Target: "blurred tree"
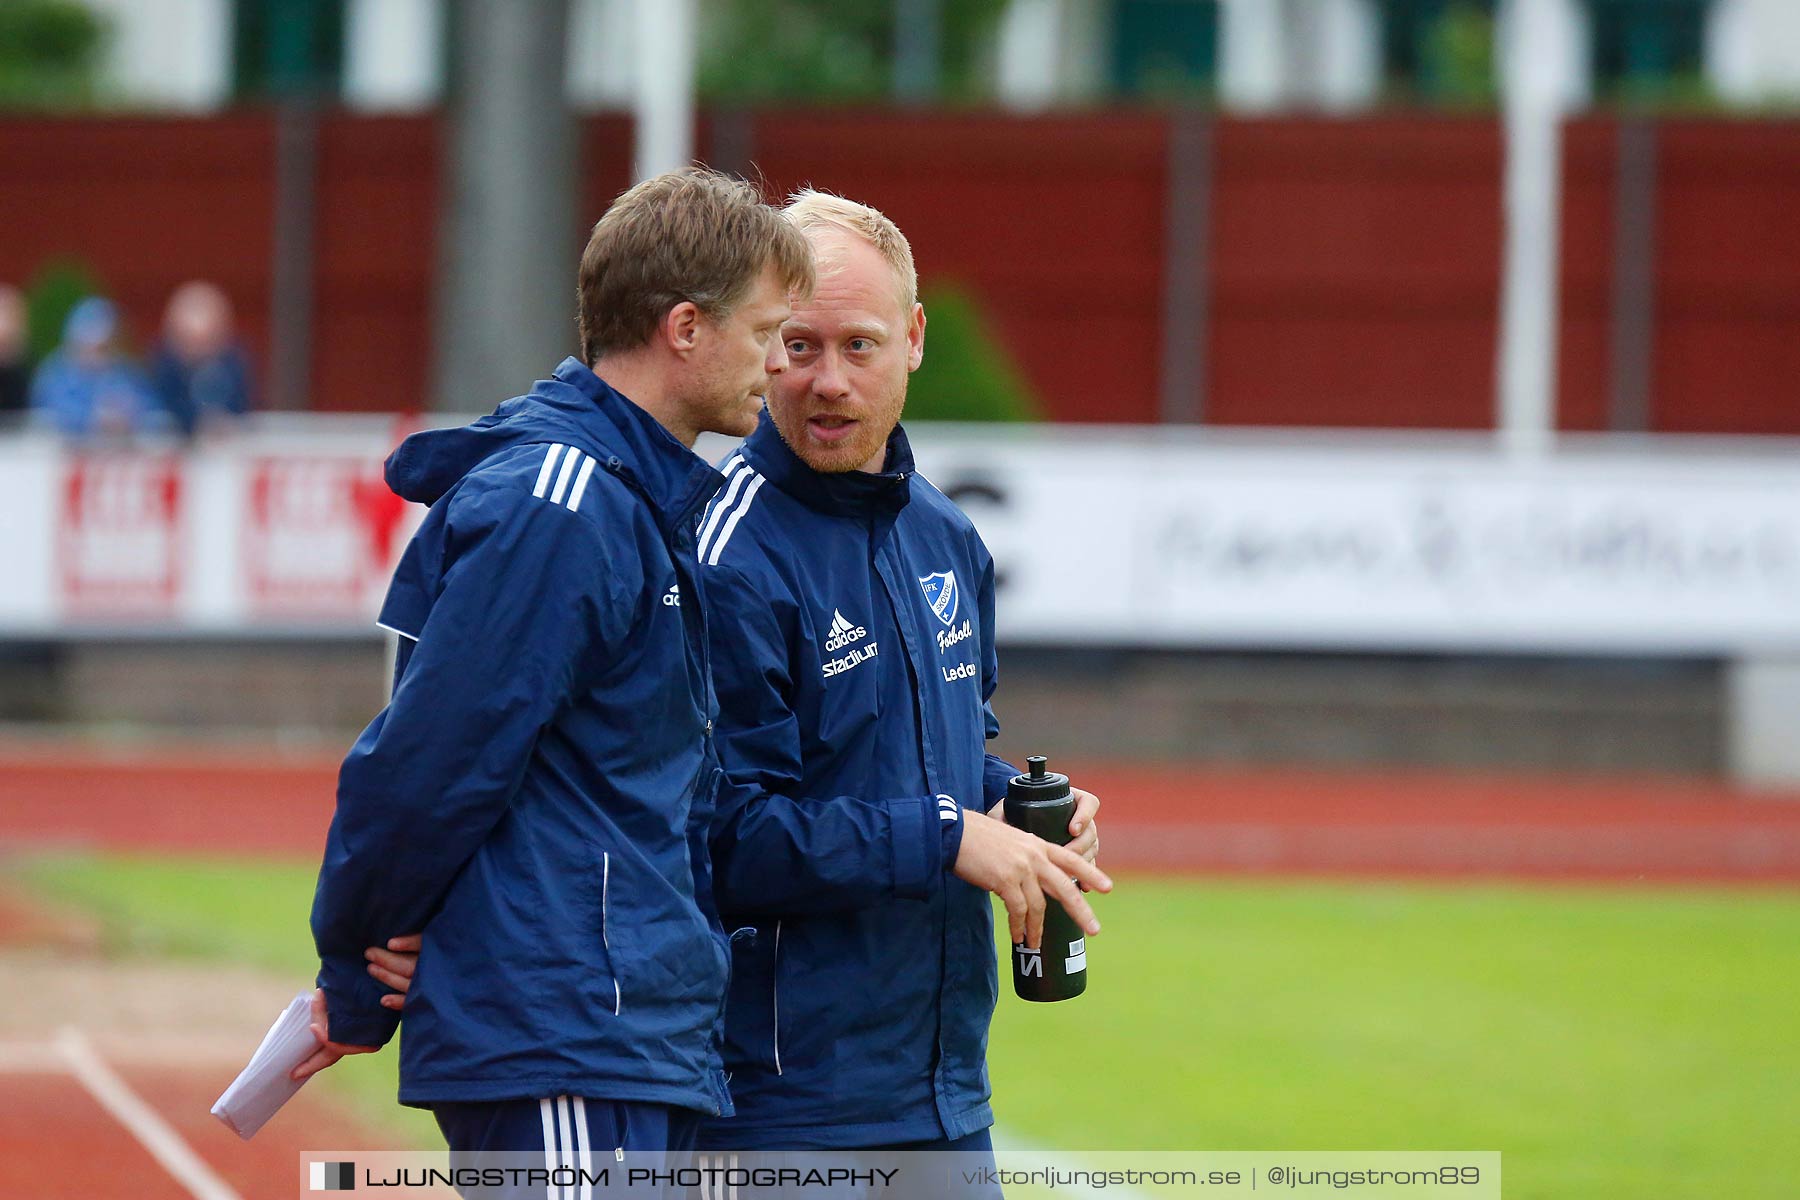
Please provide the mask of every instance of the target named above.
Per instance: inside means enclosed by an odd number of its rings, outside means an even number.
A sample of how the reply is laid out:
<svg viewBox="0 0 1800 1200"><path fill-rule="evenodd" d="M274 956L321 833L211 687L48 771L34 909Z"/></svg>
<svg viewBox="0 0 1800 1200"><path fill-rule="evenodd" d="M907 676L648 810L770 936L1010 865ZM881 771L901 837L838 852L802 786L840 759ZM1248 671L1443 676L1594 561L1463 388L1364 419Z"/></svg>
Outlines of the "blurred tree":
<svg viewBox="0 0 1800 1200"><path fill-rule="evenodd" d="M1039 419L1040 413L1024 376L1006 349L990 333L972 296L956 285L938 285L925 289L921 297L927 313L926 353L920 369L912 376L907 393L906 418L915 421L1021 422Z"/></svg>
<svg viewBox="0 0 1800 1200"><path fill-rule="evenodd" d="M85 106L93 101L98 91L101 55L110 29L95 13L73 0L0 0L0 108L49 108Z"/></svg>
<svg viewBox="0 0 1800 1200"><path fill-rule="evenodd" d="M1470 0L1459 0L1447 8L1425 33L1422 80L1430 95L1440 103L1463 106L1493 104L1498 93L1495 69L1495 20L1492 14Z"/></svg>
<svg viewBox="0 0 1800 1200"><path fill-rule="evenodd" d="M68 314L83 298L105 294L96 276L87 263L71 258L60 258L44 263L25 287L27 314L29 357L34 362L40 362L60 344Z"/></svg>
<svg viewBox="0 0 1800 1200"><path fill-rule="evenodd" d="M706 101L742 104L788 101L874 102L893 95L896 40L895 0L701 0L701 42L697 75L698 91ZM943 0L936 12L939 29L939 99L975 100L989 94L989 49L1008 0Z"/></svg>
<svg viewBox="0 0 1800 1200"><path fill-rule="evenodd" d="M1497 0L1382 0L1383 50L1389 84L1400 99L1456 106L1487 106L1498 97L1494 58L1494 41Z"/></svg>

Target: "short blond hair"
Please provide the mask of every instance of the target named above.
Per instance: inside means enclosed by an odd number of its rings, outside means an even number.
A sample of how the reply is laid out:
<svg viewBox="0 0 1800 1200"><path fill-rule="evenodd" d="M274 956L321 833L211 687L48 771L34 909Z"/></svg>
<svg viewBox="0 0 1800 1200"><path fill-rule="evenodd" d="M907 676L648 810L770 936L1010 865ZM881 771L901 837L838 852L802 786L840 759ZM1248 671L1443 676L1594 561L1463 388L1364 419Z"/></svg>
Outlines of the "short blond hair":
<svg viewBox="0 0 1800 1200"><path fill-rule="evenodd" d="M647 343L670 308L689 300L712 320L727 318L765 268L772 266L790 292L809 293L815 279L810 246L794 225L769 206L751 184L704 168L692 167L649 178L620 195L594 227L580 262L578 324L584 359L591 366L606 354L634 349Z"/></svg>
<svg viewBox="0 0 1800 1200"><path fill-rule="evenodd" d="M850 234L872 246L890 266L896 278L904 312L909 314L917 301L917 275L910 244L892 220L875 208L826 192L806 188L794 193L783 210L784 215L809 239L819 232L834 229Z"/></svg>

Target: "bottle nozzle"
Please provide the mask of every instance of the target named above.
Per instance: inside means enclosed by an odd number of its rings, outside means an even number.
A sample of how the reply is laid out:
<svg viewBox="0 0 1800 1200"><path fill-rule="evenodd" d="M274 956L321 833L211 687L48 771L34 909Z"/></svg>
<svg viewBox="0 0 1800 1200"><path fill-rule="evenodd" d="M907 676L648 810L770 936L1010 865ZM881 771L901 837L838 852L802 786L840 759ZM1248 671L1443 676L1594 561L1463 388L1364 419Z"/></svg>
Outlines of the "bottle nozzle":
<svg viewBox="0 0 1800 1200"><path fill-rule="evenodd" d="M1040 781L1046 778L1047 760L1046 756L1032 756L1027 759L1029 777L1035 781Z"/></svg>

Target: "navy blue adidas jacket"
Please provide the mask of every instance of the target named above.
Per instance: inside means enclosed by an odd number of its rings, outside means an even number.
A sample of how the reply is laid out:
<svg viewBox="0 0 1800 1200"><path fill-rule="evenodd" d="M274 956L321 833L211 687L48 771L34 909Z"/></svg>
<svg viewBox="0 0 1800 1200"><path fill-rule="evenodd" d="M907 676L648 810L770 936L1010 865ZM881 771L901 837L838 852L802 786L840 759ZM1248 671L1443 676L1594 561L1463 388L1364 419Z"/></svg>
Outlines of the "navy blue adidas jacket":
<svg viewBox="0 0 1800 1200"><path fill-rule="evenodd" d="M414 434L387 463L391 488L432 508L399 564L379 620L403 638L394 694L345 759L312 918L335 1041L381 1045L397 1022L377 1001L386 988L365 974L363 947L421 928L425 939L405 1011L400 1098L411 1105L576 1094L728 1112L715 1031L728 975L728 944L717 922L705 839L719 776L710 736L713 707L693 553L697 519L722 477L578 361L568 358L550 378L467 428Z"/></svg>
<svg viewBox="0 0 1800 1200"><path fill-rule="evenodd" d="M989 896L950 873L963 829L959 805L982 811L1001 798L1013 768L984 752L998 726L987 703L996 685L992 561L969 520L915 471L905 434L894 431L886 473L818 474L793 455L765 413L757 430L725 465L727 486L709 509L699 542L720 708L718 747L726 775L712 841L717 893L733 939L734 974L726 1019L726 1060L737 1117L707 1127L702 1144L745 1149L868 1146L963 1136L992 1124L985 1044L998 986Z"/></svg>

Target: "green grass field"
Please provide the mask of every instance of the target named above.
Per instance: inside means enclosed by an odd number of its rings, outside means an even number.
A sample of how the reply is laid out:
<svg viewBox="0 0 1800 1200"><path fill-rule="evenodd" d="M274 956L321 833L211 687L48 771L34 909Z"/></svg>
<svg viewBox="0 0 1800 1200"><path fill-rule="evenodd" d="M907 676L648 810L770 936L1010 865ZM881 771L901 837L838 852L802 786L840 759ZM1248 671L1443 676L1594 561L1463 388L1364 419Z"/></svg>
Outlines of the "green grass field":
<svg viewBox="0 0 1800 1200"><path fill-rule="evenodd" d="M1501 1150L1508 1198L1787 1197L1800 1175L1800 1039L1794 992L1800 894L1780 892L1273 882L1196 882L1128 877L1099 907L1107 932L1089 944L1090 993L1068 1005L1026 1005L1004 985L990 1056L1001 1133L1018 1140L1075 1149ZM25 864L22 877L46 896L100 915L115 952L251 962L304 983L314 968L306 931L313 865L63 857ZM392 1054L334 1067L332 1084L373 1119L394 1118ZM394 1135L431 1140L432 1124L412 1114Z"/></svg>

